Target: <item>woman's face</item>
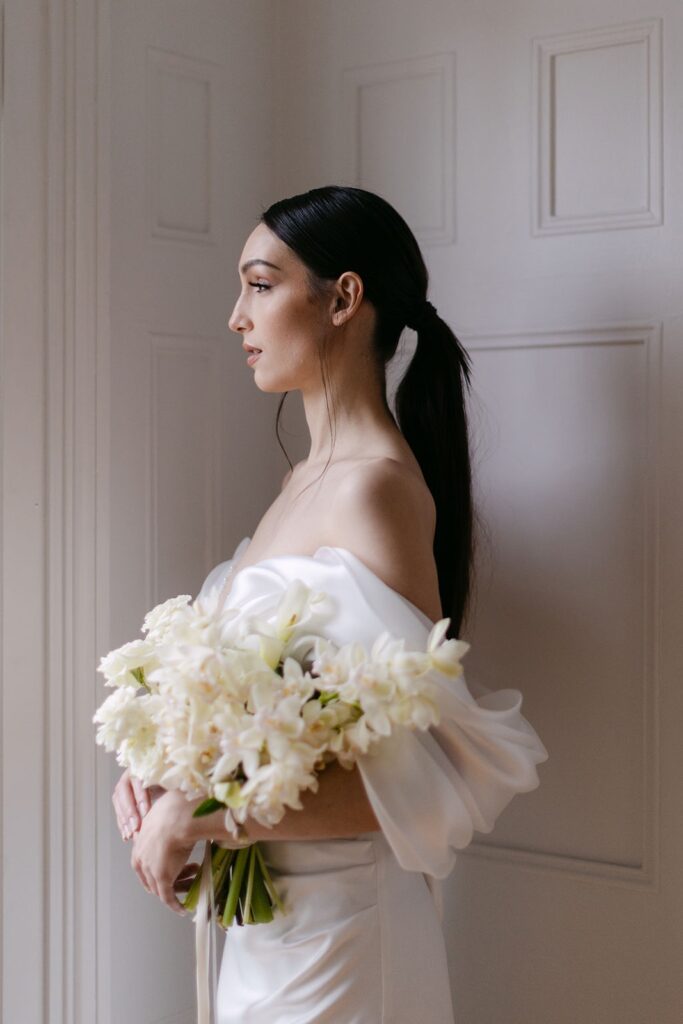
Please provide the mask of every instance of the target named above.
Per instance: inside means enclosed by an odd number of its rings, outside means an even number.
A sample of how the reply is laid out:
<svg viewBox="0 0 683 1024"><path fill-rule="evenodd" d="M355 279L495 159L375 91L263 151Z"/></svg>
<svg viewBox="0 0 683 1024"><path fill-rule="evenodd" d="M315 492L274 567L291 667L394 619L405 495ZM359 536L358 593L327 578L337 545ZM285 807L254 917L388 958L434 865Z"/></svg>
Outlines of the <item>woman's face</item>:
<svg viewBox="0 0 683 1024"><path fill-rule="evenodd" d="M265 224L259 223L247 239L239 259L241 290L229 321L230 329L242 335L242 343L262 350L252 366L255 382L262 391L277 392L314 387L319 383L319 365L317 340L325 329L326 311L323 303L314 304L308 294L304 264ZM250 353L244 352L245 361Z"/></svg>

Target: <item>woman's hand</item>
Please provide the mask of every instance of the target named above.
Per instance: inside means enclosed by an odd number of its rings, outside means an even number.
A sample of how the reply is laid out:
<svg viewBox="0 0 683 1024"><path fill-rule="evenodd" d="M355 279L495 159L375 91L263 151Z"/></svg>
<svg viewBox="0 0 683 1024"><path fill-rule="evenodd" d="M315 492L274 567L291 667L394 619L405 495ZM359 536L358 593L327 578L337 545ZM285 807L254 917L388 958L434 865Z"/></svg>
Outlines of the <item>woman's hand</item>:
<svg viewBox="0 0 683 1024"><path fill-rule="evenodd" d="M137 777L131 775L129 769L125 769L115 787L113 792L112 799L119 829L124 840L129 839L140 826L143 818L149 811L155 799L165 791L163 787L157 786L146 788Z"/></svg>
<svg viewBox="0 0 683 1024"><path fill-rule="evenodd" d="M188 837L187 826L195 804L191 803L181 791L169 790L159 797L143 819L139 830L134 834L131 858L131 863L145 889L159 897L171 910L185 916L187 912L177 898L174 886L181 888L190 867L186 863L196 841ZM195 874L201 865L193 865Z"/></svg>
<svg viewBox="0 0 683 1024"><path fill-rule="evenodd" d="M145 889L156 895L171 909L183 915L187 913L175 893L189 888L189 884L201 867L200 863L187 864L188 857L197 842L215 839L225 848L238 849L249 842L237 840L225 829L223 812L215 812L213 825L207 823L207 817L193 818L194 811L203 798L190 800L180 790L168 790L159 797L144 818L139 831L134 834L131 863Z"/></svg>

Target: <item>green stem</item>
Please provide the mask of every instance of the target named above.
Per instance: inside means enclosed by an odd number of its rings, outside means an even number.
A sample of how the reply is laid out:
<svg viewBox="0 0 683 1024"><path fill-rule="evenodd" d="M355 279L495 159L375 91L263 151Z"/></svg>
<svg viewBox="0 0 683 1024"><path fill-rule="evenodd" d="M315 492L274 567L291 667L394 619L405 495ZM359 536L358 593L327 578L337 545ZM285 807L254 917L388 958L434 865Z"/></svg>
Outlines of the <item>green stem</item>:
<svg viewBox="0 0 683 1024"><path fill-rule="evenodd" d="M228 878L230 866L232 863L236 851L229 849L221 849L225 855L221 861L214 877L214 898L217 914L220 913L226 894L224 891L227 877Z"/></svg>
<svg viewBox="0 0 683 1024"><path fill-rule="evenodd" d="M225 928L229 927L232 923L235 915L242 882L250 847L244 847L239 849L233 863L233 868L231 881L222 918L222 923Z"/></svg>
<svg viewBox="0 0 683 1024"><path fill-rule="evenodd" d="M183 900L183 905L186 910L196 910L200 891L201 883L202 868L200 866Z"/></svg>
<svg viewBox="0 0 683 1024"><path fill-rule="evenodd" d="M265 885L260 866L256 867L254 879L254 886L252 899L253 917L253 923L266 923L273 920L272 906Z"/></svg>
<svg viewBox="0 0 683 1024"><path fill-rule="evenodd" d="M228 867L234 851L221 848L212 844L211 862L214 891L214 898L216 898ZM200 866L182 902L185 910L196 910L200 891L202 870Z"/></svg>
<svg viewBox="0 0 683 1024"><path fill-rule="evenodd" d="M222 870L225 862L233 852L232 850L220 847L216 844L212 843L212 869L215 876Z"/></svg>
<svg viewBox="0 0 683 1024"><path fill-rule="evenodd" d="M251 923L251 904L254 881L254 870L256 862L255 850L253 845L248 848L249 854L249 867L247 881L246 894L244 900L242 914L243 912L243 924Z"/></svg>
<svg viewBox="0 0 683 1024"><path fill-rule="evenodd" d="M281 912L284 912L284 906L280 899L273 881L262 854L259 844L257 843L255 848L264 882L271 898Z"/></svg>

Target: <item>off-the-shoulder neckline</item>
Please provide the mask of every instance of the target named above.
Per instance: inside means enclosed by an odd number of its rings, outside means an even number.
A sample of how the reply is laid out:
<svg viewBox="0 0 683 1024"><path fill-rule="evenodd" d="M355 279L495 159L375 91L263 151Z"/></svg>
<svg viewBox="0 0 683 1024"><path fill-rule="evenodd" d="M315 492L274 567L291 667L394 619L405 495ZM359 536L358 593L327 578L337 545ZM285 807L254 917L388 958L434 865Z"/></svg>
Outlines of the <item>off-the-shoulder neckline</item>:
<svg viewBox="0 0 683 1024"><path fill-rule="evenodd" d="M416 614L423 624L431 629L435 624L422 610L407 598L389 585L363 562L360 558L348 549L340 546L326 545L320 545L312 555L287 554L275 555L261 559L239 569L233 574L231 573L232 580L230 590L226 599L228 601L237 577L248 570L262 567L274 562L297 560L306 562L319 561L317 557L320 552L327 550L339 553L349 558L357 566L376 581L382 588L401 600Z"/></svg>

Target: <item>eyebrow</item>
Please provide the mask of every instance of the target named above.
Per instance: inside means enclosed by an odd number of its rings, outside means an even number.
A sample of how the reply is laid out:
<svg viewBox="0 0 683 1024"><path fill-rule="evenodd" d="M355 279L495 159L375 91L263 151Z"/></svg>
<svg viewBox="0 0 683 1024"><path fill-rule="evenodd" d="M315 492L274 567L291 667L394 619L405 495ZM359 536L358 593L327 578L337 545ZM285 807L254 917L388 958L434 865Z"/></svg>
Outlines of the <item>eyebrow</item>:
<svg viewBox="0 0 683 1024"><path fill-rule="evenodd" d="M256 258L252 258L252 259L245 261L242 265L240 269L243 274L248 268L254 265L261 264L268 266L274 269L281 270L281 268L274 264L264 259Z"/></svg>

